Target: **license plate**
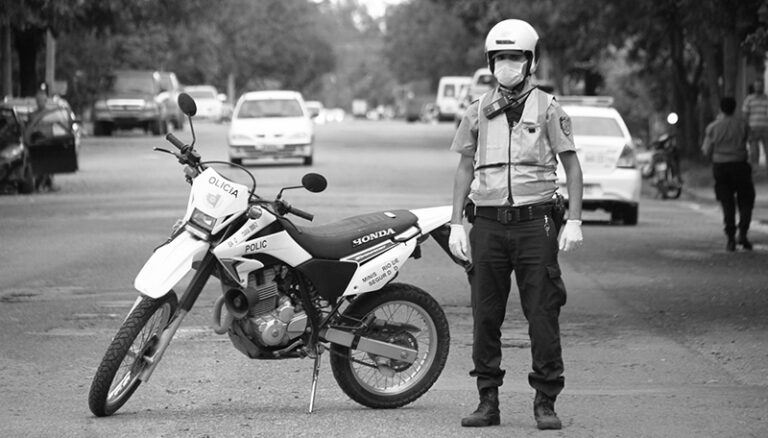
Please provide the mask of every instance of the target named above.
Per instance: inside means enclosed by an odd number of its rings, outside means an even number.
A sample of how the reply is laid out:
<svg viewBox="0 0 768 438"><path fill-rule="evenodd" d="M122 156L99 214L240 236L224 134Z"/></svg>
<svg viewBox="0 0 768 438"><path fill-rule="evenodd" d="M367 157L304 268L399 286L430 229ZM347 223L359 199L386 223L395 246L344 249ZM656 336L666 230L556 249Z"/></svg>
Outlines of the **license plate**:
<svg viewBox="0 0 768 438"><path fill-rule="evenodd" d="M283 147L281 145L267 144L263 145L259 148L263 151L268 152L274 152L279 150Z"/></svg>
<svg viewBox="0 0 768 438"><path fill-rule="evenodd" d="M667 170L667 163L665 162L660 162L655 165L655 170L661 172L663 172Z"/></svg>

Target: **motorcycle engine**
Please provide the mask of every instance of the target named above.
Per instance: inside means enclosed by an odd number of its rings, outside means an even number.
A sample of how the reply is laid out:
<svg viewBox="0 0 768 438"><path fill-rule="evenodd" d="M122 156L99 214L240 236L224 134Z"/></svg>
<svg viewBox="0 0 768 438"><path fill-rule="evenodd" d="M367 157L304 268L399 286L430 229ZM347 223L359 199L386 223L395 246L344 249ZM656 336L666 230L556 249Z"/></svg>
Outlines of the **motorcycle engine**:
<svg viewBox="0 0 768 438"><path fill-rule="evenodd" d="M278 266L251 272L248 278L248 286L242 291L243 297L247 297L249 307L246 315L232 322L233 328L229 331L230 337L237 347L242 350L237 344L243 340L233 338L244 336L258 347L275 347L287 345L289 341L303 334L307 324L307 315L293 303L287 291L283 286L288 280L281 274L283 270ZM253 357L253 352L246 352L249 356Z"/></svg>

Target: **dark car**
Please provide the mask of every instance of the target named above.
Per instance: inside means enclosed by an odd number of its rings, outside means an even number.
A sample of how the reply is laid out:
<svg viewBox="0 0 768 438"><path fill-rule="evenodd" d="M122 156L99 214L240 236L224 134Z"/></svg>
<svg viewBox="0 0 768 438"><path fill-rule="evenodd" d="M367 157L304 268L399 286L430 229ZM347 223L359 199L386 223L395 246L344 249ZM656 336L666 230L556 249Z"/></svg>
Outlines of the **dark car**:
<svg viewBox="0 0 768 438"><path fill-rule="evenodd" d="M22 193L32 193L35 188L35 177L29 152L23 140L23 126L16 112L12 106L1 104L0 109L0 185L4 191L11 187Z"/></svg>
<svg viewBox="0 0 768 438"><path fill-rule="evenodd" d="M39 189L51 188L53 174L76 172L79 168L78 161L81 133L81 124L73 112L67 101L57 96L47 100L45 109L37 112L37 104L33 98L14 98L5 100L2 106L13 109L22 126L22 142L28 154L34 179L33 187Z"/></svg>
<svg viewBox="0 0 768 438"><path fill-rule="evenodd" d="M174 107L166 103L170 98L168 91L163 88L161 75L158 71L142 70L118 70L106 78L102 86L106 90L94 104L92 113L93 121L93 131L96 136L111 135L114 129L128 129L141 128L146 132L150 132L154 135L163 135L167 133L169 124L174 123L176 115Z"/></svg>

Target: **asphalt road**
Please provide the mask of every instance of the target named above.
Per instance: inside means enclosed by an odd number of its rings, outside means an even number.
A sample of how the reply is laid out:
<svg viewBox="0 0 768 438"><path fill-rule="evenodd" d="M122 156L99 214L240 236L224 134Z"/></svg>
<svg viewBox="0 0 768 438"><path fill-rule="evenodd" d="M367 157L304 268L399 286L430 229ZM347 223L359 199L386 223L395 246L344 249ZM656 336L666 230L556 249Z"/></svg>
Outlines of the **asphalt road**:
<svg viewBox="0 0 768 438"><path fill-rule="evenodd" d="M111 138L86 138L81 153L81 172L56 177L56 193L0 196L0 436L59 437L391 436L436 437L454 436L683 437L760 437L768 435L768 290L765 284L768 237L763 227L753 232L754 252L725 253L718 210L712 204L643 198L637 227L611 225L600 211L586 215L584 248L560 256L570 298L561 316L567 387L556 405L565 427L561 432L537 432L532 417L532 393L526 381L530 358L526 328L515 293L511 297L503 333L506 382L501 389L502 425L480 430L462 429L458 420L477 406L473 380L466 374L471 367L471 322L466 279L433 242L426 242L422 259L408 261L398 280L427 289L443 305L451 324L452 343L447 367L431 391L411 405L397 410L370 410L351 401L337 387L325 358L314 413L307 416L312 362L308 360L252 361L233 348L227 338L212 333L209 318L219 286L209 284L153 376L114 417L95 419L87 408L87 391L99 360L135 297L132 280L154 247L166 238L175 219L183 214L189 190L174 159L150 150L164 141L134 131ZM378 209L423 207L449 204L456 157L446 150L452 135L452 124L431 125L351 120L317 127L315 166L253 166L261 196L274 196L281 187L296 185L307 170L326 175L329 189L319 195L297 190L284 194L293 205L314 213L319 224ZM197 124L198 148L207 160L225 160L225 125Z"/></svg>

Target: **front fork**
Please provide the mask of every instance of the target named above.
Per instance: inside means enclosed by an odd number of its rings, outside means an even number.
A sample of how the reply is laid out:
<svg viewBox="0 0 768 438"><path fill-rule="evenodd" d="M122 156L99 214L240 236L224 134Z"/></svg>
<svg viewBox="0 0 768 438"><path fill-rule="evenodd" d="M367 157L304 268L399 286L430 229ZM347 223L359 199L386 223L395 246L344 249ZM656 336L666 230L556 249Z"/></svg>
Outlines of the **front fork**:
<svg viewBox="0 0 768 438"><path fill-rule="evenodd" d="M216 264L216 259L212 252L208 251L201 261L193 277L187 287L181 298L177 309L174 315L172 315L170 322L160 335L158 342L152 353L143 358L147 365L141 372L138 379L144 382L148 381L153 372L182 322L200 295L204 287L211 275Z"/></svg>

